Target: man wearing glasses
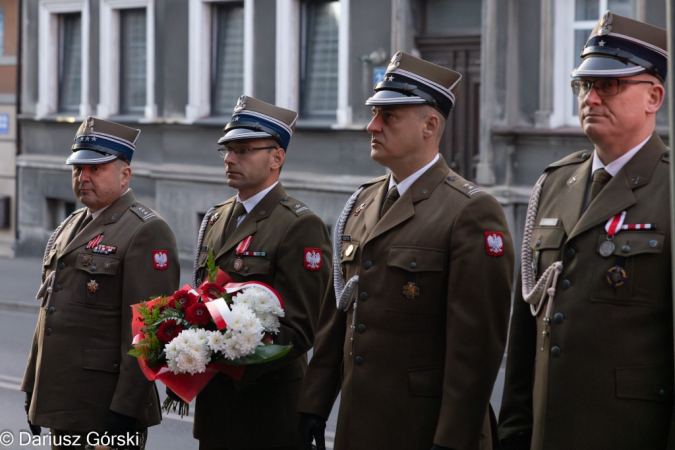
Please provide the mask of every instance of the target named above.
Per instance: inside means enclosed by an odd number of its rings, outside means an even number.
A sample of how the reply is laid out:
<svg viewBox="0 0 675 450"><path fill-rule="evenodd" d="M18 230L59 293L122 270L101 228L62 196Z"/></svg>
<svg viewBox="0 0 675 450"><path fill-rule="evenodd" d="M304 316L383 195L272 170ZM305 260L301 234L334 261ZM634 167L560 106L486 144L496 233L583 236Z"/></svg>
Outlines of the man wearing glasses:
<svg viewBox="0 0 675 450"><path fill-rule="evenodd" d="M197 397L194 430L200 449L296 449L300 446L297 428L297 398L307 364L306 352L312 347L320 303L330 278L332 252L328 231L323 221L301 202L287 194L278 179L295 125L297 113L271 105L251 97L241 96L218 144L220 154L224 161L228 186L237 190L237 195L211 209L203 220L196 253L194 281L196 285L205 279L208 254L212 252L217 265L236 282L261 281L273 287L284 301L285 317L281 318L280 332L273 337L274 343L294 346L286 356L274 362L246 367L242 380L236 381L222 374L217 375Z"/></svg>
<svg viewBox="0 0 675 450"><path fill-rule="evenodd" d="M671 268L671 241L669 195L669 152L655 131L655 117L663 101L668 56L666 31L607 11L594 28L582 53L582 64L572 72L572 89L577 98L581 128L594 145L593 151L579 151L549 166L534 188L526 220L521 271L516 292L509 342L505 390L500 417L500 435L504 450L525 449L540 450L599 449L626 450L671 448L668 440L673 417L673 350Z"/></svg>

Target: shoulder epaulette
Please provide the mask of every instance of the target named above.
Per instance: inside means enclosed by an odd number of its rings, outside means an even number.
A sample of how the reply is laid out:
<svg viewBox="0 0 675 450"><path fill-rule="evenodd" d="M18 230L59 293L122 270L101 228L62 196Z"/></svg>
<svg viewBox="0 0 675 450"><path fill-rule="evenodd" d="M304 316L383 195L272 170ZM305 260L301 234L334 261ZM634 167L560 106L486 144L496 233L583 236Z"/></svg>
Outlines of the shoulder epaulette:
<svg viewBox="0 0 675 450"><path fill-rule="evenodd" d="M662 161L667 162L665 163L670 163L670 150L666 150L662 155Z"/></svg>
<svg viewBox="0 0 675 450"><path fill-rule="evenodd" d="M139 218L145 222L155 217L156 217L156 213L151 209L137 202L131 205L130 210L136 214Z"/></svg>
<svg viewBox="0 0 675 450"><path fill-rule="evenodd" d="M445 183L468 197L472 197L483 192L482 188L474 183L470 182L458 175L453 172L449 172L445 179Z"/></svg>
<svg viewBox="0 0 675 450"><path fill-rule="evenodd" d="M579 164L585 161L591 156L590 152L586 150L582 150L571 154L560 160L553 163L546 167L545 171L549 171L564 166L574 164Z"/></svg>
<svg viewBox="0 0 675 450"><path fill-rule="evenodd" d="M372 185L381 181L383 181L389 177L388 173L387 175L383 175L372 179L360 185L363 187L366 187Z"/></svg>
<svg viewBox="0 0 675 450"><path fill-rule="evenodd" d="M281 204L290 210L295 214L299 216L306 214L311 214L312 212L304 203L292 197L288 196L284 196L281 201Z"/></svg>

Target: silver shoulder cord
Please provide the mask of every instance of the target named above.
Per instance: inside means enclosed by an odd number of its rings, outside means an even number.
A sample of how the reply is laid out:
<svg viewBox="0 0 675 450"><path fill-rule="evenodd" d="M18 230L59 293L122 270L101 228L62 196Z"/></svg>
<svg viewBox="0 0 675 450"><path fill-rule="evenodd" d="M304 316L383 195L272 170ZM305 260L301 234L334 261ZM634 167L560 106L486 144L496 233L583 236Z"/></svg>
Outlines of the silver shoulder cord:
<svg viewBox="0 0 675 450"><path fill-rule="evenodd" d="M53 247L55 242L63 228L71 221L76 214L86 209L83 207L70 214L55 230L50 237L46 246L43 258L43 262L41 278L42 282L35 298L39 300L46 296L43 302L46 305L48 305L51 297L53 284L55 277L55 271L52 271L49 276L45 279L45 274L46 272L45 265Z"/></svg>
<svg viewBox="0 0 675 450"><path fill-rule="evenodd" d="M556 261L546 269L538 281L534 283L536 268L533 263L533 253L530 247L531 239L535 223L539 205L540 195L547 173L544 173L538 180L533 189L528 206L521 252L522 294L525 301L530 304L531 312L533 316L538 316L547 294L549 298L544 321L548 323L556 291L555 287L557 283L558 277L563 268L562 261Z"/></svg>
<svg viewBox="0 0 675 450"><path fill-rule="evenodd" d="M207 212L204 217L200 227L193 265L193 275L192 279L194 288L198 287L198 280L197 276L199 255L200 255L204 237L205 231L209 221L212 214L216 209L216 207L211 207Z"/></svg>
<svg viewBox="0 0 675 450"><path fill-rule="evenodd" d="M346 312L350 307L352 294L359 280L359 276L357 274L344 284L342 280L339 261L342 250L342 236L347 220L356 200L364 188L360 187L348 200L336 223L334 238L334 261L333 268L334 286L336 298L336 307Z"/></svg>

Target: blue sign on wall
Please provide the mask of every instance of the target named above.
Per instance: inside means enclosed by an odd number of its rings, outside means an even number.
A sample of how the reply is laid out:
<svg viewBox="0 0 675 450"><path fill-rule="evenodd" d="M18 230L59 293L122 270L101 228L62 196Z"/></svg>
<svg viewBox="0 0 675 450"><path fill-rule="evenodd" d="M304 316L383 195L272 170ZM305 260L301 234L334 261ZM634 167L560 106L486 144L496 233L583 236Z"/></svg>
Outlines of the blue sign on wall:
<svg viewBox="0 0 675 450"><path fill-rule="evenodd" d="M9 114L0 114L0 134L9 134L10 120Z"/></svg>
<svg viewBox="0 0 675 450"><path fill-rule="evenodd" d="M373 86L377 85L377 83L384 81L384 75L385 77L387 67L374 67L373 70L373 82L374 80Z"/></svg>

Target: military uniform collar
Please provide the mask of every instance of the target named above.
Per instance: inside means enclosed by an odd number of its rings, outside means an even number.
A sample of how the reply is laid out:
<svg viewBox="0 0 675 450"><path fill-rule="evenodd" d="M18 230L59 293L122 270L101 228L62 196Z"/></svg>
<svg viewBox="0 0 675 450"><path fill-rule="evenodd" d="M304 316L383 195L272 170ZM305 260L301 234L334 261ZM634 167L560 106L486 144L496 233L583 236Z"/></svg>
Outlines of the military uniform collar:
<svg viewBox="0 0 675 450"><path fill-rule="evenodd" d="M636 146L625 153L620 157L606 165L600 160L597 154L597 148L593 153L593 158L591 174L595 173L595 171L604 168L611 176L615 176L623 166L625 166L635 155L652 137L650 134L647 138Z"/></svg>
<svg viewBox="0 0 675 450"><path fill-rule="evenodd" d="M396 186L399 192L399 195L403 195L417 179L418 179L429 169L437 162L440 157L441 156L437 153L433 160L423 167L414 173L398 183L393 179L393 175L389 179L389 185L387 191L391 190L392 187Z"/></svg>
<svg viewBox="0 0 675 450"><path fill-rule="evenodd" d="M250 213L265 196L280 182L276 181L275 183L251 197L246 200L242 201L238 193L236 197L236 202L242 203L247 213Z"/></svg>

